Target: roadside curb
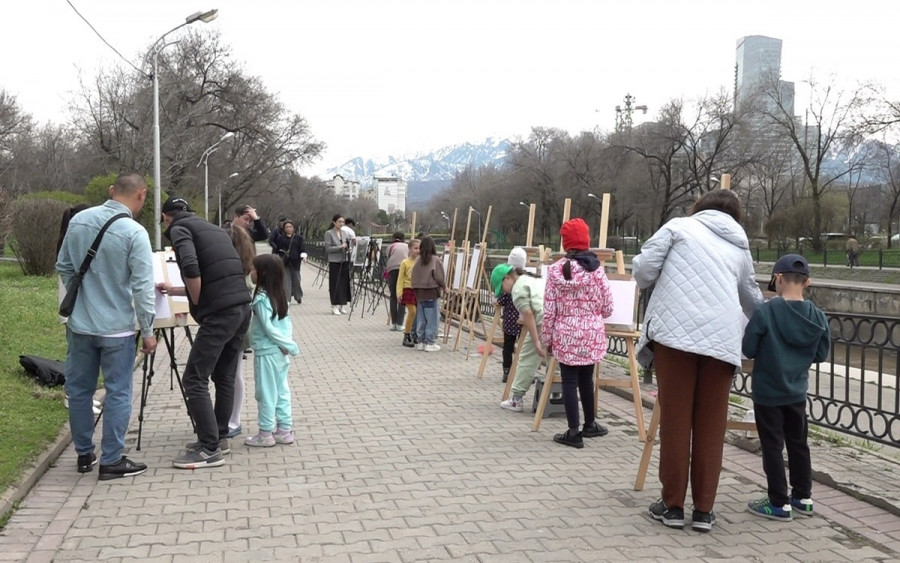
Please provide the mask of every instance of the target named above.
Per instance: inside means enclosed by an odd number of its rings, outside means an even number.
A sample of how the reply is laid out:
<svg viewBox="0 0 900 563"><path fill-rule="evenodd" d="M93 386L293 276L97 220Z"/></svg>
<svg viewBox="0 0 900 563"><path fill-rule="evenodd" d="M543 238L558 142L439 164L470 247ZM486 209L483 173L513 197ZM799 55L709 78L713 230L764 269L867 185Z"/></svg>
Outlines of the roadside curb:
<svg viewBox="0 0 900 563"><path fill-rule="evenodd" d="M26 496L44 475L50 467L54 466L59 458L72 441L72 436L67 422L53 443L41 453L34 465L27 469L17 485L10 487L0 498L0 519L8 516L18 502Z"/></svg>

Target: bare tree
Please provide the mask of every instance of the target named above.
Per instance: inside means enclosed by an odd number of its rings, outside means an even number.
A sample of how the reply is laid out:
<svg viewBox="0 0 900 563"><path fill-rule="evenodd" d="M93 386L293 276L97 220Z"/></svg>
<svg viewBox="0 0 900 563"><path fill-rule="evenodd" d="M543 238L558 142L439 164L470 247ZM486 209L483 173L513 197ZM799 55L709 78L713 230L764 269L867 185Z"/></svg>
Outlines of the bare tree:
<svg viewBox="0 0 900 563"><path fill-rule="evenodd" d="M892 248L892 223L894 219L900 212L900 145L893 145L883 142L877 142L872 161L874 174L882 181L882 196L886 200L882 207L886 213L885 221L887 234L887 247ZM900 231L900 221L898 221L898 231Z"/></svg>
<svg viewBox="0 0 900 563"><path fill-rule="evenodd" d="M833 150L843 144L850 145L858 138L859 130L856 126L863 102L860 89L848 92L835 88L833 78L823 83L812 77L807 81L810 88L810 104L802 123L792 114L793 103L787 97L777 76L768 78L762 89L763 101L758 105L763 116L787 135L797 152L806 181L805 190L812 202L812 223L814 248L819 251L823 245L817 233L822 232L823 222L822 201L830 186L850 173L851 166L828 174L822 167Z"/></svg>

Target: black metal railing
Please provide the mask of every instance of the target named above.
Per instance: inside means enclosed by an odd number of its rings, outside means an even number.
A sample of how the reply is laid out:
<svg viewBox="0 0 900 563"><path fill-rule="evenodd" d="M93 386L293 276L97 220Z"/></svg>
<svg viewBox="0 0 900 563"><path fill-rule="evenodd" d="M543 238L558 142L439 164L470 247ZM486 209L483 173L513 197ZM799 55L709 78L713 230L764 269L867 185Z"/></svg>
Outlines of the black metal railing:
<svg viewBox="0 0 900 563"><path fill-rule="evenodd" d="M900 353L900 319L865 315L826 313L832 336L832 349L826 361L814 366L810 373L808 397L808 415L810 423L871 441L900 448L900 389ZM732 390L736 394L749 397L752 386L750 374L742 373L736 379Z"/></svg>

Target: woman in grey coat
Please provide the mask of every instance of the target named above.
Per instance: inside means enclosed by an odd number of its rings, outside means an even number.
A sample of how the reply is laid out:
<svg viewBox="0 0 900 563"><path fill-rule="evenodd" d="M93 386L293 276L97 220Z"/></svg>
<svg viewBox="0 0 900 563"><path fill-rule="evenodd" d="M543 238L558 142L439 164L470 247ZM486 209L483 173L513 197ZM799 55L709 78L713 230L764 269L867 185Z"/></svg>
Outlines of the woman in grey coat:
<svg viewBox="0 0 900 563"><path fill-rule="evenodd" d="M326 231L324 240L329 269L329 291L332 308L332 314L336 315L345 314L344 306L349 303L351 298L350 281L351 265L349 261L349 251L351 242L343 232L344 218L341 214L335 214L332 220L333 228Z"/></svg>
<svg viewBox="0 0 900 563"><path fill-rule="evenodd" d="M744 321L763 300L755 275L746 234L740 224L741 212L739 199L730 190L715 190L704 195L692 207L690 216L670 220L643 244L640 254L633 259L633 275L641 288L653 288L644 319L643 332L638 347L638 358L644 366L654 363L658 383L660 406L660 476L663 497L650 507L650 515L668 527L681 528L685 526L684 505L689 478L693 500L692 529L702 532L709 531L716 519L713 509L721 468L729 394L734 373L741 366L741 343Z"/></svg>

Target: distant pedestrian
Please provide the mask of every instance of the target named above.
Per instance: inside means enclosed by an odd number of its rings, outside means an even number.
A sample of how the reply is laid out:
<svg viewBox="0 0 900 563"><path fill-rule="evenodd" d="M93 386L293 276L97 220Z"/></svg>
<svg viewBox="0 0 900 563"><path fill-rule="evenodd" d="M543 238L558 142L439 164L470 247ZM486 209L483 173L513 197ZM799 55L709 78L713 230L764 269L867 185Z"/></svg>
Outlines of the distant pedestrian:
<svg viewBox="0 0 900 563"><path fill-rule="evenodd" d="M253 447L270 447L276 444L293 444L291 391L288 383L289 357L299 355L299 349L292 336L292 326L283 284L284 276L282 260L271 254L262 254L254 259L251 277L256 285L251 306L253 313L249 334L254 357L254 374L258 406L259 432L245 440L246 445Z"/></svg>
<svg viewBox="0 0 900 563"><path fill-rule="evenodd" d="M291 296L298 304L302 303L303 293L301 285L301 265L307 255L303 237L297 232L293 221L287 220L282 222L280 231L276 234L273 240L274 253L278 255L283 261L285 278L284 285L289 304Z"/></svg>
<svg viewBox="0 0 900 563"><path fill-rule="evenodd" d="M389 301L389 312L392 331L403 331L405 308L400 302L402 291L398 291L398 281L401 264L409 255L409 246L405 241L405 233L398 231L393 234L392 241L386 252L387 258L385 266L386 276L390 296Z"/></svg>
<svg viewBox="0 0 900 563"><path fill-rule="evenodd" d="M329 270L329 293L333 315L339 315L347 313L343 307L351 301L351 289L350 276L351 270L350 255L351 241L343 230L344 218L341 214L334 214L332 221L332 228L325 232L324 241Z"/></svg>
<svg viewBox="0 0 900 563"><path fill-rule="evenodd" d="M504 338L502 353L502 382L507 383L515 351L515 346L521 332L520 316L512 301L512 295L502 290L497 297L497 303L501 306L502 326ZM514 247L508 257L507 263L515 269L525 270L527 259L527 255L524 249L520 247Z"/></svg>
<svg viewBox="0 0 900 563"><path fill-rule="evenodd" d="M254 208L248 205L240 205L235 210L232 223L247 229L252 239L256 242L264 241L268 239L269 233L262 219Z"/></svg>
<svg viewBox="0 0 900 563"><path fill-rule="evenodd" d="M761 446L764 472L767 478L767 496L748 504L748 510L755 515L774 520L789 521L794 514L812 516L814 509L811 492L812 482L807 418L806 413L809 369L811 364L826 360L830 347L830 334L826 317L813 303L804 300L803 293L809 282L809 266L803 255L789 254L780 258L775 264L768 289L778 295L758 308L746 327L742 345L744 356L755 359L752 375L752 392L755 420ZM791 489L789 494L783 458L785 446L787 450Z"/></svg>
<svg viewBox="0 0 900 563"><path fill-rule="evenodd" d="M245 396L244 363L249 343L245 334L241 355L237 364L234 383L234 397L232 413L228 425L227 438L234 438L242 433L241 415ZM228 234L241 260L245 279L248 284L248 293L252 291L250 276L253 260L256 255L256 246L245 228L229 225L225 230Z"/></svg>
<svg viewBox="0 0 900 563"><path fill-rule="evenodd" d="M859 267L859 262L860 246L855 234L851 234L846 243L845 248L847 256L847 262L849 267Z"/></svg>
<svg viewBox="0 0 900 563"><path fill-rule="evenodd" d="M440 298L445 285L444 272L442 262L436 253L436 247L434 241L430 236L425 236L420 243L420 251L413 268L411 278L411 284L417 301L416 322L416 334L418 338L417 349L429 352L435 352L440 350L440 346L436 342L440 320Z"/></svg>
<svg viewBox="0 0 900 563"><path fill-rule="evenodd" d="M408 255L401 263L398 272L396 287L396 291L400 296L400 303L406 310L406 316L404 328L404 337L402 343L404 347L415 347L419 342L415 326L415 322L417 311L417 305L415 293L412 288L412 271L419 253L420 243L419 239L413 239L408 242Z"/></svg>
<svg viewBox="0 0 900 563"><path fill-rule="evenodd" d="M541 329L541 338L547 349L558 360L563 390L563 399L568 425L567 432L553 436L557 443L579 448L583 447L583 437L602 437L609 431L596 421L594 394L594 373L596 366L606 355L607 343L604 320L613 313L612 292L606 275L596 254L589 250L589 228L582 218L575 218L563 223L560 233L566 256L548 268L544 298L544 314ZM579 397L584 415L584 428L580 427L578 405Z"/></svg>

